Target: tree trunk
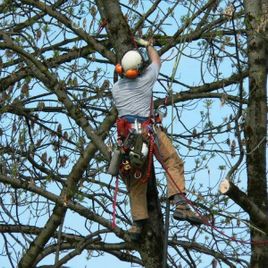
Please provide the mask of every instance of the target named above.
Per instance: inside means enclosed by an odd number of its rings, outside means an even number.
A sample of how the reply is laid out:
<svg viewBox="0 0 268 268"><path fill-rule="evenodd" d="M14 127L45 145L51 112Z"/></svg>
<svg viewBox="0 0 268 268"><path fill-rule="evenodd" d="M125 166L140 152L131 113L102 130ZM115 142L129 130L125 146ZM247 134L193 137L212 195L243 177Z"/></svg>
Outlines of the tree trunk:
<svg viewBox="0 0 268 268"><path fill-rule="evenodd" d="M145 268L158 268L162 266L163 260L163 245L164 237L163 218L160 205L156 183L155 172L153 167L151 177L148 183L147 197L148 203L149 218L144 231L144 235L142 241L139 241L140 246L139 251L143 261Z"/></svg>
<svg viewBox="0 0 268 268"><path fill-rule="evenodd" d="M266 145L267 121L266 92L267 72L266 65L267 53L266 49L267 41L265 41L265 34L267 37L267 15L268 10L266 0L245 0L246 22L248 38L248 52L249 74L249 98L247 116L245 129L245 133L247 141L247 162L248 184L248 197L266 214L268 209L267 192L266 165ZM267 267L268 259L268 246L259 246L253 243L252 246L251 267ZM268 236L261 233L256 230L252 229L251 234L252 240L268 240ZM253 224L255 220L252 215L250 218Z"/></svg>
<svg viewBox="0 0 268 268"><path fill-rule="evenodd" d="M133 48L134 44L133 43L133 39L131 31L123 14L120 7L118 0L95 0L101 15L102 20L106 22L106 30L113 47L115 49L117 61L118 62L120 61L124 53Z"/></svg>
<svg viewBox="0 0 268 268"><path fill-rule="evenodd" d="M143 231L140 241L133 243L134 247L138 249L145 267L148 268L157 268L161 267L163 259L163 249L164 233L162 216L160 206L156 184L155 174L152 167L152 173L149 182L147 194L148 202L149 218ZM112 0L108 1L100 0L96 0L97 5L103 20L107 20L106 29L116 53L117 60L119 61L125 52L134 48L132 33L121 11L118 0Z"/></svg>

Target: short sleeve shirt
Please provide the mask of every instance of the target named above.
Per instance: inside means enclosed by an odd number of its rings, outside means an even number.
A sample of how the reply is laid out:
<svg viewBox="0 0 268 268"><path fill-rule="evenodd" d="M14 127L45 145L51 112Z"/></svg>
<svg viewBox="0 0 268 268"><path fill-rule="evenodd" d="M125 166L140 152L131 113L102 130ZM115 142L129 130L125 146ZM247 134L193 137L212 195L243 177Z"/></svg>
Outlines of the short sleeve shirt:
<svg viewBox="0 0 268 268"><path fill-rule="evenodd" d="M118 111L119 118L125 115L135 115L143 117L149 117L153 87L157 79L159 72L160 66L155 63L151 63L145 70L141 75L134 79L123 78L115 83L112 89L112 93L115 104Z"/></svg>

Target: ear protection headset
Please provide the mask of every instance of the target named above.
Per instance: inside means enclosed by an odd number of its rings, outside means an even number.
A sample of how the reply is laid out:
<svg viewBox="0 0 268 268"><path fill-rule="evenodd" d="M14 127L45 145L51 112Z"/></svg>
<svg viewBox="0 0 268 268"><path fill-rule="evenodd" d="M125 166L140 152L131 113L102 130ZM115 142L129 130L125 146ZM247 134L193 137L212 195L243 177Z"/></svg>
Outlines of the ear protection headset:
<svg viewBox="0 0 268 268"><path fill-rule="evenodd" d="M130 69L126 71L125 72L121 64L119 62L115 67L115 71L120 75L124 75L126 77L130 79L135 79L140 73L141 72L137 69Z"/></svg>
<svg viewBox="0 0 268 268"><path fill-rule="evenodd" d="M143 60L141 54L136 50L130 50L124 55L121 61L121 65L119 62L115 67L115 70L118 74L123 75L128 78L130 79L134 79L140 74L140 70L143 64Z"/></svg>

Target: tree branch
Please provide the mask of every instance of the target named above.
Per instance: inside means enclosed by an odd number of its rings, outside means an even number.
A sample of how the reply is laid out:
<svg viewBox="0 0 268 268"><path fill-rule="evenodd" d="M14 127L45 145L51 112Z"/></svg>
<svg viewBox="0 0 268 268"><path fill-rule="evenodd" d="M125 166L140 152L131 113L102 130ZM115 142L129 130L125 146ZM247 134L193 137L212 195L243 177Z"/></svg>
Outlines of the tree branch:
<svg viewBox="0 0 268 268"><path fill-rule="evenodd" d="M226 179L221 182L219 190L222 194L226 195L242 208L249 214L251 219L255 225L262 229L267 235L268 233L268 216L261 210L259 208L254 202L250 200L248 196L235 185L234 183L227 179Z"/></svg>

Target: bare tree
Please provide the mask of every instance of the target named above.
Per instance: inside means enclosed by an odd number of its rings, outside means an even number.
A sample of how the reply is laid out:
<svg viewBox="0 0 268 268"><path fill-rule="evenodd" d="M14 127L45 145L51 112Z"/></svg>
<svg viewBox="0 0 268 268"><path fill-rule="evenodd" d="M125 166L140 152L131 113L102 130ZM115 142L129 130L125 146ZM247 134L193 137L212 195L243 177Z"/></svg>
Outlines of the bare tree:
<svg viewBox="0 0 268 268"><path fill-rule="evenodd" d="M225 1L212 0L200 1L178 1L100 0L92 1L76 0L66 1L4 0L0 6L1 15L0 46L0 183L0 210L1 254L11 267L64 267L87 251L89 265L93 258L109 254L123 261L147 267L204 267L222 265L230 267L265 267L267 260L268 209L266 169L267 97L267 71L268 7L265 0ZM126 186L120 181L117 189L116 180L106 174L112 148L116 140L116 130L114 124L117 117L110 90L112 85L118 78L113 68L127 50L138 47L134 37L153 38L163 63L154 95L155 108L165 104L168 108L168 116L163 123L185 163L189 203L196 212L204 216L204 223L200 228L172 220L172 208L166 207L166 186L162 179L166 173L156 161L150 177L148 192L150 218L139 242L131 241L127 231L131 223Z"/></svg>

